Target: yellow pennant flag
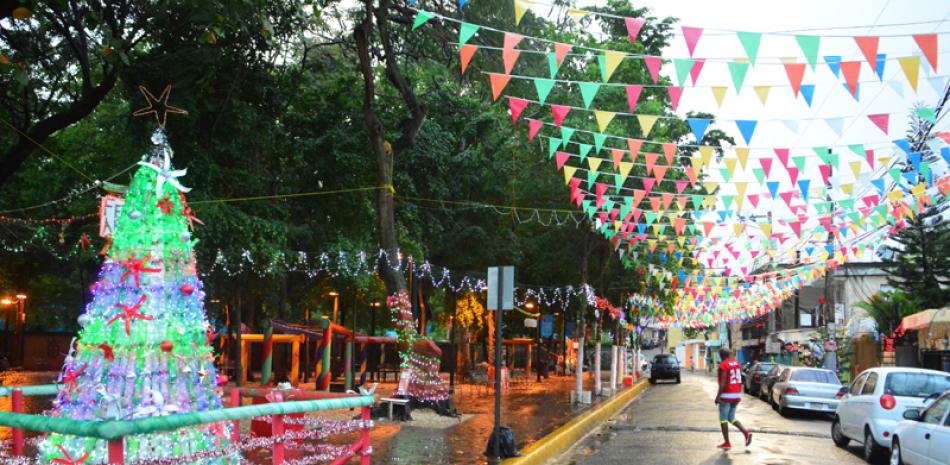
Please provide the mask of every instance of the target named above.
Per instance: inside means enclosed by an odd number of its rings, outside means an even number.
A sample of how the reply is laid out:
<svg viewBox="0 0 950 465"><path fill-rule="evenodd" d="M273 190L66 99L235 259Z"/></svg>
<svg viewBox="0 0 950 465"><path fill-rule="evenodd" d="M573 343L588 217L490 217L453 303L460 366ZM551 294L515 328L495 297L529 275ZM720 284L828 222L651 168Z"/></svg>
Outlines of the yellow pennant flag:
<svg viewBox="0 0 950 465"><path fill-rule="evenodd" d="M917 91L920 63L920 56L909 56L907 57L901 57L897 59L904 73L904 74L914 91Z"/></svg>
<svg viewBox="0 0 950 465"><path fill-rule="evenodd" d="M748 186L748 182L744 181L733 182L737 192L737 197L736 201L740 206L741 209L741 204L744 198L746 190Z"/></svg>
<svg viewBox="0 0 950 465"><path fill-rule="evenodd" d="M633 163L629 162L619 162L619 172L622 178L626 179L633 167Z"/></svg>
<svg viewBox="0 0 950 465"><path fill-rule="evenodd" d="M627 53L618 51L609 50L604 53L605 61L605 81L609 80L611 76L623 60Z"/></svg>
<svg viewBox="0 0 950 465"><path fill-rule="evenodd" d="M605 132L607 127L614 117L615 117L616 113L612 112L596 110L595 112L595 116L600 132Z"/></svg>
<svg viewBox="0 0 950 465"><path fill-rule="evenodd" d="M615 220L614 223L614 228L615 232L619 230L621 226L621 222Z"/></svg>
<svg viewBox="0 0 950 465"><path fill-rule="evenodd" d="M658 117L654 115L637 115L637 118L640 125L642 134L644 137L648 136L654 125L658 119Z"/></svg>
<svg viewBox="0 0 950 465"><path fill-rule="evenodd" d="M711 194L716 190L719 184L718 182L714 181L707 181L703 183L703 184L706 191Z"/></svg>
<svg viewBox="0 0 950 465"><path fill-rule="evenodd" d="M569 184L571 180L577 169L576 167L570 166L565 165L563 168L563 172L565 181L565 184Z"/></svg>
<svg viewBox="0 0 950 465"><path fill-rule="evenodd" d="M703 206L707 208L715 208L716 204L716 199L717 199L715 195L707 195L705 196L704 197ZM707 188L708 190L708 185Z"/></svg>
<svg viewBox="0 0 950 465"><path fill-rule="evenodd" d="M519 24L523 16L527 10L529 2L522 0L514 0L514 5L515 21L516 25Z"/></svg>
<svg viewBox="0 0 950 465"><path fill-rule="evenodd" d="M771 87L772 86L753 86L754 90L760 101L764 105L766 105L767 100Z"/></svg>
<svg viewBox="0 0 950 465"><path fill-rule="evenodd" d="M725 95L727 91L727 86L714 86L710 88L717 103L717 108L721 108Z"/></svg>
<svg viewBox="0 0 950 465"><path fill-rule="evenodd" d="M726 158L724 161L727 171L731 177L734 173L737 161L737 159L731 158Z"/></svg>
<svg viewBox="0 0 950 465"><path fill-rule="evenodd" d="M852 195L853 191L853 183L844 183L840 185L841 191L848 195Z"/></svg>
<svg viewBox="0 0 950 465"><path fill-rule="evenodd" d="M691 157L691 159L692 167L695 172L699 172L701 170L703 161L702 162L702 157L698 155Z"/></svg>
<svg viewBox="0 0 950 465"><path fill-rule="evenodd" d="M797 57L791 56L793 57L781 57L779 58L781 63L784 64L795 64L797 61Z"/></svg>
<svg viewBox="0 0 950 465"><path fill-rule="evenodd" d="M918 196L924 193L926 187L924 183L919 183L915 185L915 186L911 188L910 192L916 196Z"/></svg>
<svg viewBox="0 0 950 465"><path fill-rule="evenodd" d="M580 24L580 21L587 17L590 13L579 9L570 8L567 12L571 19L575 21L576 23Z"/></svg>
<svg viewBox="0 0 950 465"><path fill-rule="evenodd" d="M735 149L736 155L743 170L746 168L746 164L751 150L747 147L736 147Z"/></svg>
<svg viewBox="0 0 950 465"><path fill-rule="evenodd" d="M852 170L855 180L857 180L860 176L861 169L863 162L859 161L853 161L849 163L849 164Z"/></svg>
<svg viewBox="0 0 950 465"><path fill-rule="evenodd" d="M744 228L744 225L740 223L734 223L733 226L734 234L736 237L740 236Z"/></svg>
<svg viewBox="0 0 950 465"><path fill-rule="evenodd" d="M903 199L904 195L904 191L902 190L894 190L889 192L886 196L888 200L893 201L899 201Z"/></svg>
<svg viewBox="0 0 950 465"><path fill-rule="evenodd" d="M599 158L593 157L588 157L587 159L589 167L591 171L597 172L599 167L603 161L604 160Z"/></svg>
<svg viewBox="0 0 950 465"><path fill-rule="evenodd" d="M709 169L713 153L714 155L714 148L710 146L700 146L699 151L702 157L702 161L705 168Z"/></svg>
<svg viewBox="0 0 950 465"><path fill-rule="evenodd" d="M772 225L769 223L758 223L759 227L767 239L770 238L772 230Z"/></svg>
<svg viewBox="0 0 950 465"><path fill-rule="evenodd" d="M882 157L877 157L877 159L880 164L885 166L889 164L889 162L892 157L888 156L880 156Z"/></svg>

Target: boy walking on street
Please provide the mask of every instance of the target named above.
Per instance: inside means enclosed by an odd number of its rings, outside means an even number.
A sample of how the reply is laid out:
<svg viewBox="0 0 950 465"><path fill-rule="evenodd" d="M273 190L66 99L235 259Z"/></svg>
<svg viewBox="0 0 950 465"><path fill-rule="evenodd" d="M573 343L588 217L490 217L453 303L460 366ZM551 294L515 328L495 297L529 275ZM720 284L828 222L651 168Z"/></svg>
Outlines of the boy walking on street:
<svg viewBox="0 0 950 465"><path fill-rule="evenodd" d="M729 423L734 424L743 434L745 438L745 446L751 444L752 436L735 417L737 406L741 400L742 390L741 366L732 356L731 350L724 347L718 351L722 362L718 368L718 390L715 401L719 409L719 418L724 442L717 447L726 450L731 448L729 437Z"/></svg>

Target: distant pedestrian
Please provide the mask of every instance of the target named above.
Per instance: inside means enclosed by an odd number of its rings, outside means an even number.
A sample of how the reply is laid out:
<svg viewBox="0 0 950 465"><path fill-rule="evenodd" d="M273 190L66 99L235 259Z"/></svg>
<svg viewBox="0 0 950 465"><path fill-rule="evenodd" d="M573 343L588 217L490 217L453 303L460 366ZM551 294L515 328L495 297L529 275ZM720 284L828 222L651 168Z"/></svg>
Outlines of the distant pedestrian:
<svg viewBox="0 0 950 465"><path fill-rule="evenodd" d="M741 400L742 392L741 366L732 356L731 350L724 347L719 352L721 363L718 368L718 390L715 402L718 406L721 429L724 442L717 447L726 450L731 448L729 437L729 423L733 424L744 434L746 447L751 444L752 436L735 417L737 406Z"/></svg>

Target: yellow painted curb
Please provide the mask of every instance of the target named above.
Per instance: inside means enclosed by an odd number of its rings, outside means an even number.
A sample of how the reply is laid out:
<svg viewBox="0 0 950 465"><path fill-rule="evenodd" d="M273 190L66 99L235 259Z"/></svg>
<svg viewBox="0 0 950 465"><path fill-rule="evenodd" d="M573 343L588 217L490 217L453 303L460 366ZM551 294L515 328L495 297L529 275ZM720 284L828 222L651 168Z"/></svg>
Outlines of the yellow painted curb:
<svg viewBox="0 0 950 465"><path fill-rule="evenodd" d="M595 428L602 424L637 398L648 386L647 380L642 380L629 389L571 420L551 433L530 445L521 451L522 456L507 459L501 462L501 465L541 465L565 452Z"/></svg>

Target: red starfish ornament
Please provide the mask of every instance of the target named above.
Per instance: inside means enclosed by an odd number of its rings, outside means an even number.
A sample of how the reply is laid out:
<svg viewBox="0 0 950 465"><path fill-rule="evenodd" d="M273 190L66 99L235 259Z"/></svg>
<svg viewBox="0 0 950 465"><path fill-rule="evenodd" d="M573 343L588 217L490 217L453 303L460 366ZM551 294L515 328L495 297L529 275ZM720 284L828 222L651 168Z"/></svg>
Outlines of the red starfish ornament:
<svg viewBox="0 0 950 465"><path fill-rule="evenodd" d="M190 207L186 206L179 210L183 216L187 219L189 223L189 227L191 231L194 231L194 223L196 222L201 225L205 225L202 221L195 216L193 211Z"/></svg>
<svg viewBox="0 0 950 465"><path fill-rule="evenodd" d="M146 299L146 295L142 294L136 304L131 306L121 304L117 304L116 307L123 310L121 313L113 317L108 323L110 325L121 318L124 319L125 331L127 335L130 335L130 324L132 319L139 319L148 321L152 320L152 317L143 315L138 311L144 303Z"/></svg>
<svg viewBox="0 0 950 465"><path fill-rule="evenodd" d="M170 215L174 209L174 205L166 195L156 204L165 215Z"/></svg>
<svg viewBox="0 0 950 465"><path fill-rule="evenodd" d="M148 261L152 259L150 255L136 261L134 258L130 258L119 264L126 269L119 281L123 283L128 276L132 275L136 284L136 288L140 288L140 274L144 272L154 273L156 272L160 272L161 270L157 268L149 268L144 265Z"/></svg>
<svg viewBox="0 0 950 465"><path fill-rule="evenodd" d="M214 332L210 326L206 330L206 345L212 345L212 343L216 337L221 333L217 332Z"/></svg>
<svg viewBox="0 0 950 465"><path fill-rule="evenodd" d="M77 381L79 377L85 369L87 365L85 364L77 369L67 372L63 378L62 383L66 388L66 391L69 395L77 386Z"/></svg>
<svg viewBox="0 0 950 465"><path fill-rule="evenodd" d="M89 457L90 453L87 451L80 457L74 460L70 455L64 448L62 445L57 445L57 446L65 458L55 458L50 462L61 465L75 465L82 464Z"/></svg>
<svg viewBox="0 0 950 465"><path fill-rule="evenodd" d="M97 347L99 348L103 351L103 355L105 359L109 361L113 361L114 359L114 354L113 350L109 345L105 344L101 344Z"/></svg>

